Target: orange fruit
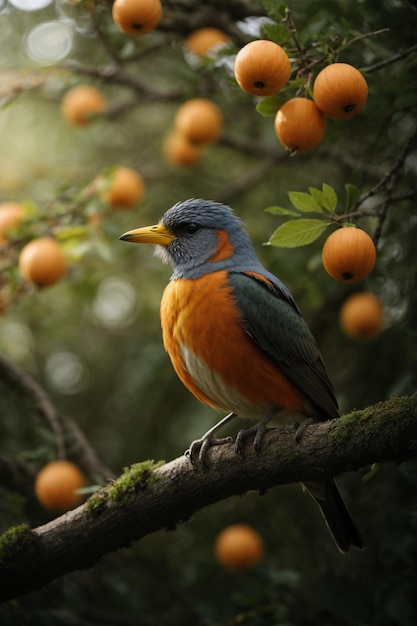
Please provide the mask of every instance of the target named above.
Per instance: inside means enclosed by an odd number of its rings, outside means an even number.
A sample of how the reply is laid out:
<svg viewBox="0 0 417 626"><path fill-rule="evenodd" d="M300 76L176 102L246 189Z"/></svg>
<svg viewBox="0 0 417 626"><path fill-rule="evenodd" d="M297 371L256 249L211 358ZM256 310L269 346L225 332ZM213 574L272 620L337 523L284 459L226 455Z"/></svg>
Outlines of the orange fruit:
<svg viewBox="0 0 417 626"><path fill-rule="evenodd" d="M214 552L217 559L221 565L228 569L239 571L247 570L256 566L263 557L265 548L263 540L261 536L255 529L248 525L244 524L233 524L226 527L217 535L214 545Z"/></svg>
<svg viewBox="0 0 417 626"><path fill-rule="evenodd" d="M136 36L145 34L155 29L162 17L163 11L160 0L115 0L112 9L112 17L114 22L123 33Z"/></svg>
<svg viewBox="0 0 417 626"><path fill-rule="evenodd" d="M366 103L368 95L368 88L366 80L363 76L356 68L349 64L343 63L335 63L325 67L317 76L314 82L313 89L313 97L317 106L324 114L337 119L346 119L351 117L360 111Z"/></svg>
<svg viewBox="0 0 417 626"><path fill-rule="evenodd" d="M235 78L241 89L250 94L260 96L266 96L271 95L279 91L288 81L290 76L291 70L290 62L287 54L283 48L274 42L266 40L257 40L249 43L242 48L238 53L235 60Z"/></svg>
<svg viewBox="0 0 417 626"><path fill-rule="evenodd" d="M223 44L227 43L228 37L225 33L217 28L211 27L203 27L192 32L185 40L184 44L187 50L201 57L209 56L210 57L215 56L216 49Z"/></svg>
<svg viewBox="0 0 417 626"><path fill-rule="evenodd" d="M57 460L49 463L42 468L36 476L34 488L36 498L47 509L63 511L73 508L81 502L82 496L74 491L85 486L85 479L83 474L79 468L73 463L65 460Z"/></svg>
<svg viewBox="0 0 417 626"><path fill-rule="evenodd" d="M80 85L69 90L64 96L61 102L61 113L66 121L73 125L85 125L92 121L93 116L104 112L106 108L106 101L102 93L94 87L89 85Z"/></svg>
<svg viewBox="0 0 417 626"><path fill-rule="evenodd" d="M192 143L181 133L177 131L172 131L165 138L162 148L165 159L172 163L188 167L191 167L199 161L201 157L201 148L194 143Z"/></svg>
<svg viewBox="0 0 417 626"><path fill-rule="evenodd" d="M146 188L145 183L141 175L133 169L128 167L120 166L115 170L111 176L108 188L103 192L102 197L104 201L108 203L114 208L131 208L136 204L142 200L146 192Z"/></svg>
<svg viewBox="0 0 417 626"><path fill-rule="evenodd" d="M300 97L296 97L287 101L281 106L276 115L274 124L275 134L285 148L294 153L299 153L304 152L313 148L321 142L325 132L325 120L323 115L312 100Z"/></svg>
<svg viewBox="0 0 417 626"><path fill-rule="evenodd" d="M50 237L43 237L34 239L24 246L20 254L18 264L21 275L25 281L34 283L39 286L45 286L50 285L58 281L64 274L66 270L66 260L56 240Z"/></svg>
<svg viewBox="0 0 417 626"><path fill-rule="evenodd" d="M222 112L216 104L209 100L204 98L195 98L187 101L182 105L178 109L174 119L174 128L191 142L198 143L207 143L215 141L219 136L222 130L223 120Z"/></svg>
<svg viewBox="0 0 417 626"><path fill-rule="evenodd" d="M23 206L16 202L10 201L8 202L4 202L0 204L0 244L5 243L9 240L7 234L9 230L16 228L23 218L25 212Z"/></svg>
<svg viewBox="0 0 417 626"><path fill-rule="evenodd" d="M336 230L326 239L322 251L322 262L327 273L333 278L341 282L347 282L354 283L359 281L366 277L372 270L375 264L376 258L376 251L374 243L371 237L364 231L358 228L352 227L344 227Z"/></svg>
<svg viewBox="0 0 417 626"><path fill-rule="evenodd" d="M339 319L341 327L348 336L352 338L360 338L365 339L374 337L379 333L382 328L383 322L383 311L381 301L375 294L368 292L363 292L351 295L347 298L340 309Z"/></svg>

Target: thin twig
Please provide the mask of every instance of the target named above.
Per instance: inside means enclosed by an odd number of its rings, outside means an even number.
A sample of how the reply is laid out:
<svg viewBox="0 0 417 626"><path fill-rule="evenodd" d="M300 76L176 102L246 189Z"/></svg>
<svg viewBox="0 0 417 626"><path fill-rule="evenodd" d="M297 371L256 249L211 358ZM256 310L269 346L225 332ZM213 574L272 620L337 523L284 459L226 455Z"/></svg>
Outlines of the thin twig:
<svg viewBox="0 0 417 626"><path fill-rule="evenodd" d="M294 22L293 17L291 10L287 9L286 16L284 22L290 32L295 45L302 58L304 58L306 51L305 47L302 46L298 38L297 33L297 29Z"/></svg>
<svg viewBox="0 0 417 626"><path fill-rule="evenodd" d="M0 355L0 371L2 381L8 383L15 389L23 393L25 400L30 398L30 402L45 419L54 433L57 450L57 454L59 458L65 458L66 455L63 430L56 407L51 402L48 396L41 386L26 372L8 360L4 357Z"/></svg>
<svg viewBox="0 0 417 626"><path fill-rule="evenodd" d="M101 27L101 23L103 12L99 10L98 11L94 10L92 14L92 17L97 36L100 42L115 66L120 67L120 59L115 48L111 43L105 34Z"/></svg>
<svg viewBox="0 0 417 626"><path fill-rule="evenodd" d="M115 474L104 465L77 424L71 418L62 416L51 400L46 392L35 379L19 367L0 355L0 380L13 388L17 393L21 394L29 406L34 407L47 422L54 434L56 443L58 458L66 458L64 436L66 432L77 442L80 454L80 463L87 472L98 477L111 478Z"/></svg>
<svg viewBox="0 0 417 626"><path fill-rule="evenodd" d="M171 43L178 40L178 36L174 36L173 34L165 33L163 40L162 38L149 44L145 47L141 49L131 56L124 58L123 62L127 64L138 61L163 48L165 48Z"/></svg>
<svg viewBox="0 0 417 626"><path fill-rule="evenodd" d="M417 138L417 126L409 137L403 148L391 168L368 192L364 193L354 205L348 215L340 216L340 220L336 219L336 221L347 220L348 218L352 219L356 217L364 217L368 213L360 208L368 199L374 196L385 189L385 195L378 214L378 223L374 235L374 243L377 244L381 236L382 228L387 216L389 208L393 201L398 202L410 197L410 193L400 198L394 199L392 195L399 177L403 165ZM375 214L375 207L372 213Z"/></svg>
<svg viewBox="0 0 417 626"><path fill-rule="evenodd" d="M404 50L399 52L390 58L367 67L361 69L363 72L368 74L383 68L391 64L403 59L417 51L417 44L416 44Z"/></svg>
<svg viewBox="0 0 417 626"><path fill-rule="evenodd" d="M375 36L379 36L379 35L390 31L390 29L388 28L381 28L370 32L361 34L353 38L346 43L346 47L350 46L360 41L369 37Z"/></svg>
<svg viewBox="0 0 417 626"><path fill-rule="evenodd" d="M361 196L361 197L352 208L352 212L356 210L367 200L375 195L384 188L386 188L391 179L396 177L412 147L417 137L417 126L408 139L396 160L391 168L368 192Z"/></svg>
<svg viewBox="0 0 417 626"><path fill-rule="evenodd" d="M102 66L89 66L74 60L68 60L61 64L64 69L104 81L109 83L121 85L129 87L141 95L141 99L147 98L148 100L167 101L175 101L184 99L184 92L176 91L162 91L152 88L134 76L113 64Z"/></svg>

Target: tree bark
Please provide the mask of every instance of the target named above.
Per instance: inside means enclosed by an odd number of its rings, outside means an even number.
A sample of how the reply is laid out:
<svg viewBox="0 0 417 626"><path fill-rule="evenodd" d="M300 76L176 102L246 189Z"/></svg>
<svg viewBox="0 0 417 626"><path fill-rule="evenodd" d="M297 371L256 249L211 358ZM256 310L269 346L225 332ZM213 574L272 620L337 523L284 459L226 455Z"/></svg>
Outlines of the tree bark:
<svg viewBox="0 0 417 626"><path fill-rule="evenodd" d="M101 557L153 532L174 527L200 509L225 498L251 490L263 491L276 485L315 480L324 476L333 476L377 462L401 462L415 456L417 436L417 393L410 397L395 398L360 411L356 411L338 419L308 426L300 442L295 442L294 427L272 429L265 437L261 451L256 452L248 440L242 456L237 455L232 444L210 449L207 466L193 467L185 455L158 467L150 461L134 465L117 479L92 496L85 504L38 528L17 527L9 530L0 538L0 600L4 601L40 588L52 580L66 573L91 566Z"/></svg>

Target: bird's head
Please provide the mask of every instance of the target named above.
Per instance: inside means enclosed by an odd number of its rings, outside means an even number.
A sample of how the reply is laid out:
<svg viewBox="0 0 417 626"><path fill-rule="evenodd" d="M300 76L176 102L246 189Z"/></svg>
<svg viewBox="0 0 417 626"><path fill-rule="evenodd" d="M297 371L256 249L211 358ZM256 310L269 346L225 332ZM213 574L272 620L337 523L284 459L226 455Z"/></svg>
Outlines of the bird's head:
<svg viewBox="0 0 417 626"><path fill-rule="evenodd" d="M130 242L155 244L157 256L174 267L174 276L197 277L199 274L226 268L230 269L235 265L247 265L248 261L259 263L247 234L240 219L236 217L230 207L216 202L200 199L189 199L176 204L165 213L157 225L132 230L122 235L120 239Z"/></svg>

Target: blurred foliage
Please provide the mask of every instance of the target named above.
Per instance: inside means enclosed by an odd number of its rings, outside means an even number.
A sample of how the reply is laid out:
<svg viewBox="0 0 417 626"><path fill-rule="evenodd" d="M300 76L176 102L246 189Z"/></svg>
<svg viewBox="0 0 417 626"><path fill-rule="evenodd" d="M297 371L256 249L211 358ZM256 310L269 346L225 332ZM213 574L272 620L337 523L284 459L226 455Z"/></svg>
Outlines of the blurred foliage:
<svg viewBox="0 0 417 626"><path fill-rule="evenodd" d="M161 343L158 313L159 300L171 272L152 257L151 249L117 241L125 230L153 223L177 200L203 196L229 203L246 224L262 261L289 286L320 344L343 411L366 406L390 396L411 393L417 388L417 223L415 205L416 152L410 149L396 177L361 204L360 225L373 235L379 230L377 266L360 287L345 287L326 276L319 259L324 235L310 245L289 250L263 245L285 217L263 211L272 206L292 207L287 193L330 185L342 200L347 184L364 198L396 164L416 125L417 11L412 0L350 2L330 0L290 1L287 7L274 1L164 2L164 18L156 31L137 39L123 35L112 23L109 3L55 1L36 10L21 10L17 2L1 4L0 145L0 199L24 202L28 217L1 251L0 289L12 298L0 321L0 352L35 377L63 413L74 417L101 458L117 473L127 465L150 457L169 459L179 455L217 419L212 411L196 402L175 377ZM345 476L339 481L368 542L367 552L341 557L336 551L313 504L296 485L273 490L262 496L253 493L213 505L173 531L158 533L119 553L109 555L89 571L72 574L0 609L1 624L130 624L291 625L415 625L417 471L414 463L385 467ZM272 119L258 114L254 99L239 90L231 74L233 55L245 42L266 34L284 44L296 66L306 55L314 61L312 71L337 58L363 70L371 90L365 110L348 121L327 120L326 138L314 151L290 159L274 136ZM222 108L226 125L220 141L204 149L204 157L191 169L166 163L161 148L180 102L195 96L210 97ZM34 471L57 454L54 436L37 411L0 380L0 457L27 462ZM254 525L267 544L267 557L256 570L241 575L223 571L213 558L212 544L219 529L238 520ZM70 262L67 277L52 287L37 289L24 284L15 264L24 242L48 232L57 235ZM385 329L373 342L357 343L344 336L338 325L338 309L348 293L361 288L377 292L384 305ZM107 177L118 163L136 169L146 179L146 198L131 211L113 210L90 184L100 175ZM59 103L66 90L84 81L101 89L110 104L108 113L81 127L72 127L61 118ZM40 524L53 517L35 502L30 486L19 492L0 483L0 530L19 523ZM229 34L231 45L215 60L196 61L183 52L184 36L203 24L217 26ZM63 58L41 62L27 44L34 28L48 22L63 24L71 34L71 48ZM301 79L282 94L284 99L309 86L310 77L301 71ZM65 441L68 455L77 462L78 447L69 436ZM275 21L261 30L267 12Z"/></svg>

